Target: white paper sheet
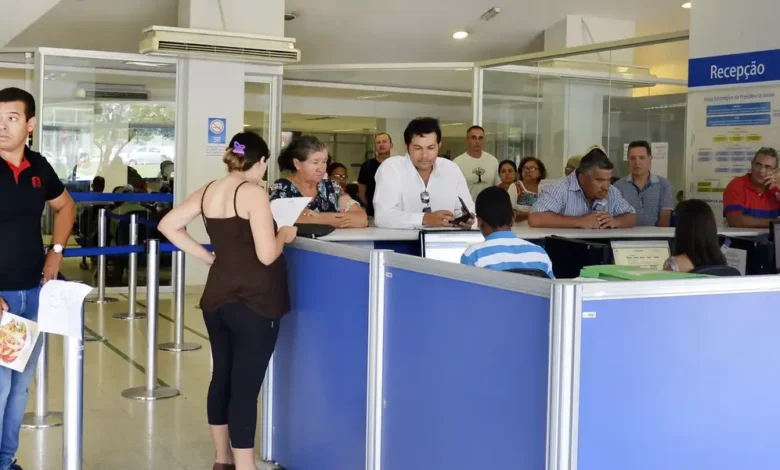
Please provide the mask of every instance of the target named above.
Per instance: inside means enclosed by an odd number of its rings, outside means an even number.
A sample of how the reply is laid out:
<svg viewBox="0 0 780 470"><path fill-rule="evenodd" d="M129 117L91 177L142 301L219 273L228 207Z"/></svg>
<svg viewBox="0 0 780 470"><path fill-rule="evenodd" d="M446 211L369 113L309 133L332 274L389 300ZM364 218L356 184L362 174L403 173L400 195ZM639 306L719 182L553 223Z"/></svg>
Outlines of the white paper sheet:
<svg viewBox="0 0 780 470"><path fill-rule="evenodd" d="M40 331L60 335L82 339L83 334L82 315L83 304L86 297L94 288L85 284L58 280L53 280L46 283L41 290L39 300L38 320Z"/></svg>
<svg viewBox="0 0 780 470"><path fill-rule="evenodd" d="M300 197L298 198L285 198L277 199L271 202L271 209L273 217L278 227L288 226L292 227L311 200L309 197Z"/></svg>
<svg viewBox="0 0 780 470"><path fill-rule="evenodd" d="M736 249L724 246L721 246L721 251L725 256L727 261L727 265L736 269L744 276L746 274L747 250Z"/></svg>
<svg viewBox="0 0 780 470"><path fill-rule="evenodd" d="M25 369L37 340L39 333L39 327L37 323L23 318L8 312L4 312L0 321L0 366L7 367L16 371L21 372Z"/></svg>

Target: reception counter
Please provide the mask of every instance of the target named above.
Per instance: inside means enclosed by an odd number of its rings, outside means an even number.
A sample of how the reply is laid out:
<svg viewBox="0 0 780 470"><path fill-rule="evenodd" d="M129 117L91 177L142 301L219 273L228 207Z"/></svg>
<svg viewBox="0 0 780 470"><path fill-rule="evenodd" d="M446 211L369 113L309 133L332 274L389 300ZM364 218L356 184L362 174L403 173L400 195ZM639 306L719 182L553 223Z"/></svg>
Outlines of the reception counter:
<svg viewBox="0 0 780 470"><path fill-rule="evenodd" d="M367 249L386 249L399 253L420 256L419 235L421 229L404 230L370 227L363 229L339 229L320 239L324 241L344 243ZM586 229L561 229L531 228L526 222L515 224L513 230L520 237L527 240L540 240L553 235L567 238L591 240L625 240L648 239L674 239L674 228L646 227L638 227L627 229L590 230ZM719 230L719 235L735 237L749 237L767 234L769 230L745 229L724 227ZM464 230L449 229L456 233Z"/></svg>
<svg viewBox="0 0 780 470"><path fill-rule="evenodd" d="M655 281L584 283L572 280L547 280L319 240L299 240L286 249L293 309L281 323L275 355L265 384L263 428L270 431L264 441L263 456L296 470L470 470L474 468L569 470L616 470L780 468L776 437L780 432L780 376L778 330L780 326L780 275ZM672 236L665 228L608 232L627 238ZM417 232L399 234L377 229L334 233L333 238L375 235L392 238ZM727 230L724 235L751 236L761 232ZM539 238L554 232L525 229ZM605 232L576 231L576 235L600 234Z"/></svg>

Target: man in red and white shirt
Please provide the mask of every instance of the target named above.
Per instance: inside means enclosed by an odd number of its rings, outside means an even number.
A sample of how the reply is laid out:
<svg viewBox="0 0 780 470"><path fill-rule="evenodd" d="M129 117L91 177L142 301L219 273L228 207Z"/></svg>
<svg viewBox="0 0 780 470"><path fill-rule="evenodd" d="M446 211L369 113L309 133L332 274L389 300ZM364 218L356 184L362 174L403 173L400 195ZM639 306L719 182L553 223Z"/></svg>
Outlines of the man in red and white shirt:
<svg viewBox="0 0 780 470"><path fill-rule="evenodd" d="M732 180L727 187L723 195L724 215L727 219L729 226L743 228L767 228L771 221L777 220L780 216L780 189L776 184L778 168L778 155L776 149L766 147L758 150L751 163L751 172Z"/></svg>

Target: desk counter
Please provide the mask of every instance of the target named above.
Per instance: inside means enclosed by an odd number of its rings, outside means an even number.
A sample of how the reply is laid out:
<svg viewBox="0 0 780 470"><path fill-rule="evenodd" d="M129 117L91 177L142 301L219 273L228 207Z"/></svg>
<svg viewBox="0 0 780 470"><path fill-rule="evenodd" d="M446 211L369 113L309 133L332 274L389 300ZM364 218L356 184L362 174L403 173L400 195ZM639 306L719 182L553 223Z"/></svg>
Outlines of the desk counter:
<svg viewBox="0 0 780 470"><path fill-rule="evenodd" d="M569 238L586 239L621 239L674 238L674 228L644 227L637 227L629 229L600 230L531 228L525 223L519 223L514 225L514 232L520 237L526 239L540 239L553 235ZM414 229L410 230L390 229L369 227L364 229L338 229L327 236L320 238L324 241L341 242L396 241L418 241L420 230ZM728 228L724 227L719 229L719 233L726 236L743 237L755 236L768 233L768 230Z"/></svg>

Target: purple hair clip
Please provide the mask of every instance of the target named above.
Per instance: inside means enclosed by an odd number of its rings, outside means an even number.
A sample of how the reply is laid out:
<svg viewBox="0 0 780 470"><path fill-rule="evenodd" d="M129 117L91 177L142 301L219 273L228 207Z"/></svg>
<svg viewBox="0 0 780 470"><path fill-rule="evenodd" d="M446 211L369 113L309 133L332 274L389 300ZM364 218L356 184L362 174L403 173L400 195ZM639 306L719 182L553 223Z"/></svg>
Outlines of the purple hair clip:
<svg viewBox="0 0 780 470"><path fill-rule="evenodd" d="M236 141L233 145L233 153L237 155L241 155L241 156L245 155L245 150L246 146Z"/></svg>

